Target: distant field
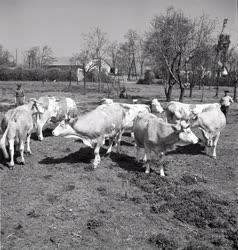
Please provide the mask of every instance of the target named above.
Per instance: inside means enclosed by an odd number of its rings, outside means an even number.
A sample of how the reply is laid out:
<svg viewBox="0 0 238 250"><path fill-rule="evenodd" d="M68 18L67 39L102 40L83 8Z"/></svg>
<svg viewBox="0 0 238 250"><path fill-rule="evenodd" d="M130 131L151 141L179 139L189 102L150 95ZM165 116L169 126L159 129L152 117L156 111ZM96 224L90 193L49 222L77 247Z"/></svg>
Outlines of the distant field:
<svg viewBox="0 0 238 250"><path fill-rule="evenodd" d="M33 155L26 158L26 166L16 165L12 171L7 168L1 152L0 154L1 192L1 245L2 249L129 249L238 249L238 126L238 102L231 107L228 123L218 143L217 153L218 159L214 160L205 155L200 145L180 147L168 154L162 164L164 164L166 177L162 178L159 176L157 164L153 166L151 174L147 175L142 167L135 164L135 153L132 138L124 136L122 143L122 153L119 157L115 152L106 157L106 146L101 150L102 160L101 164L96 170L92 170L91 163L93 156L92 150L81 143L72 139L56 138L51 135L53 124L49 125L44 132L45 139L41 142L37 141L34 133L31 142ZM97 84L88 84L88 91L84 94L83 83L73 83L71 88L67 89L68 83L59 82L42 84L41 82L24 82L23 86L26 91L27 98L49 95L71 97L76 100L80 114L96 107L100 99L107 96L107 84L102 93L97 93ZM129 95L136 98L158 98L164 107L165 98L162 85L137 85L133 83L126 83ZM0 82L0 102L13 100L16 86L14 82ZM200 90L194 88L194 96L191 100L188 96L189 89L185 94L185 103L199 103L202 95ZM220 99L215 98L215 89L206 90L205 102L216 102ZM179 91L176 87L172 96L174 100L178 99ZM223 90L228 88L220 88L220 98L223 94ZM0 120L4 113L0 111Z"/></svg>

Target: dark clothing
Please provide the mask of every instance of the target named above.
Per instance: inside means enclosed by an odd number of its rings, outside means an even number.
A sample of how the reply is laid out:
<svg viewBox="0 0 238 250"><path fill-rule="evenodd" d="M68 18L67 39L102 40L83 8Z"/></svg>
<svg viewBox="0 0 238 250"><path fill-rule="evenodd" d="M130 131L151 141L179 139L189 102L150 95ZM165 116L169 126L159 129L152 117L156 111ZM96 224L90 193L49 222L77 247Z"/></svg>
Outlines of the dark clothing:
<svg viewBox="0 0 238 250"><path fill-rule="evenodd" d="M221 108L221 110L224 114L227 119L229 108L229 106L222 105Z"/></svg>
<svg viewBox="0 0 238 250"><path fill-rule="evenodd" d="M16 90L16 104L17 106L22 105L24 104L24 100L25 94L23 89L21 88L20 88Z"/></svg>
<svg viewBox="0 0 238 250"><path fill-rule="evenodd" d="M123 99L127 99L127 94L126 90L122 90L120 93L119 98Z"/></svg>
<svg viewBox="0 0 238 250"><path fill-rule="evenodd" d="M20 89L17 89L16 92L16 97L24 97L25 96L24 91L21 87Z"/></svg>

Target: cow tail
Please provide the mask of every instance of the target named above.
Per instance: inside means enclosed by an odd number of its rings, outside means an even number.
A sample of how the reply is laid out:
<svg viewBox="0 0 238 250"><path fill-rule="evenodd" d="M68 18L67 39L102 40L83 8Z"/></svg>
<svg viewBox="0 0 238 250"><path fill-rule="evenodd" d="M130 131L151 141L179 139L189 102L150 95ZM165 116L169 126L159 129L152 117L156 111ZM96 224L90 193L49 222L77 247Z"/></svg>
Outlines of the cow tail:
<svg viewBox="0 0 238 250"><path fill-rule="evenodd" d="M8 159L9 157L9 155L6 149L6 137L9 129L9 125L8 125L0 141L0 147L1 147L5 158Z"/></svg>

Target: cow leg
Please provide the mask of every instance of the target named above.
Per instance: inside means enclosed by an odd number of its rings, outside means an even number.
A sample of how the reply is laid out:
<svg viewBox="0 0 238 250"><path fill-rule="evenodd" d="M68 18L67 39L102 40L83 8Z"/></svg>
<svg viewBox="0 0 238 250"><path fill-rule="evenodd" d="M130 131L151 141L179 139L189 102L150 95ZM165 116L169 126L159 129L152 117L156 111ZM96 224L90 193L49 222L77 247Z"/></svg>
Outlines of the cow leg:
<svg viewBox="0 0 238 250"><path fill-rule="evenodd" d="M97 168L100 162L100 156L99 151L100 153L100 148L103 144L104 138L100 138L102 139L99 139L95 148L94 151L95 159L94 157L93 167L96 168Z"/></svg>
<svg viewBox="0 0 238 250"><path fill-rule="evenodd" d="M20 139L20 154L21 158L20 163L24 165L25 164L24 153L24 140Z"/></svg>
<svg viewBox="0 0 238 250"><path fill-rule="evenodd" d="M123 131L121 131L121 133L120 131L116 137L116 143L117 153L120 154L121 152L120 146L121 142L122 135Z"/></svg>
<svg viewBox="0 0 238 250"><path fill-rule="evenodd" d="M113 138L109 138L109 147L106 153L106 155L111 153L113 144Z"/></svg>
<svg viewBox="0 0 238 250"><path fill-rule="evenodd" d="M31 134L28 134L27 137L27 148L26 152L30 155L32 154L30 147L30 142Z"/></svg>
<svg viewBox="0 0 238 250"><path fill-rule="evenodd" d="M218 133L217 134L214 139L213 144L213 149L212 156L215 160L216 158L216 149L218 141L220 136L220 132Z"/></svg>
<svg viewBox="0 0 238 250"><path fill-rule="evenodd" d="M139 148L136 144L135 146L136 152L136 162L139 162L140 158L139 160L140 150L140 146Z"/></svg>
<svg viewBox="0 0 238 250"><path fill-rule="evenodd" d="M10 156L10 160L9 167L14 167L14 139L10 139L9 142L9 146Z"/></svg>
<svg viewBox="0 0 238 250"><path fill-rule="evenodd" d="M159 154L160 162L160 176L165 176L164 170L164 166L162 161L164 154L163 152Z"/></svg>
<svg viewBox="0 0 238 250"><path fill-rule="evenodd" d="M131 138L134 139L135 138L134 133L135 132L131 132Z"/></svg>
<svg viewBox="0 0 238 250"><path fill-rule="evenodd" d="M209 147L205 145L205 151L206 155L208 155L209 157L210 153L210 147Z"/></svg>
<svg viewBox="0 0 238 250"><path fill-rule="evenodd" d="M151 159L151 151L147 148L145 148L145 153L147 157L146 161L145 162L145 169L146 167L145 173L148 173L146 174L150 173L150 169Z"/></svg>
<svg viewBox="0 0 238 250"><path fill-rule="evenodd" d="M144 153L143 162L146 162L147 161L147 157L146 153Z"/></svg>
<svg viewBox="0 0 238 250"><path fill-rule="evenodd" d="M37 123L37 135L39 140L42 141L43 139L43 131L42 133L43 126L41 124Z"/></svg>

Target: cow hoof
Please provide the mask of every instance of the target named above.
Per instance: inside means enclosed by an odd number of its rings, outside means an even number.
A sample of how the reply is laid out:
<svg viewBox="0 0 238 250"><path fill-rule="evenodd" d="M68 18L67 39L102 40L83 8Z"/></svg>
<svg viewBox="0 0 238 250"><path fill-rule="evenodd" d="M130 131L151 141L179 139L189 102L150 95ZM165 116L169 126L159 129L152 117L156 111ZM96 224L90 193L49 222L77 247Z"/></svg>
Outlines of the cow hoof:
<svg viewBox="0 0 238 250"><path fill-rule="evenodd" d="M213 160L214 158L216 160L217 157L215 156L211 156Z"/></svg>
<svg viewBox="0 0 238 250"><path fill-rule="evenodd" d="M14 163L8 163L8 167L11 171L14 167Z"/></svg>
<svg viewBox="0 0 238 250"><path fill-rule="evenodd" d="M19 164L21 165L25 165L25 161L20 161Z"/></svg>
<svg viewBox="0 0 238 250"><path fill-rule="evenodd" d="M145 173L148 174L151 172L148 170L146 170Z"/></svg>
<svg viewBox="0 0 238 250"><path fill-rule="evenodd" d="M33 154L32 153L31 151L27 151L26 154L27 155L29 156Z"/></svg>

